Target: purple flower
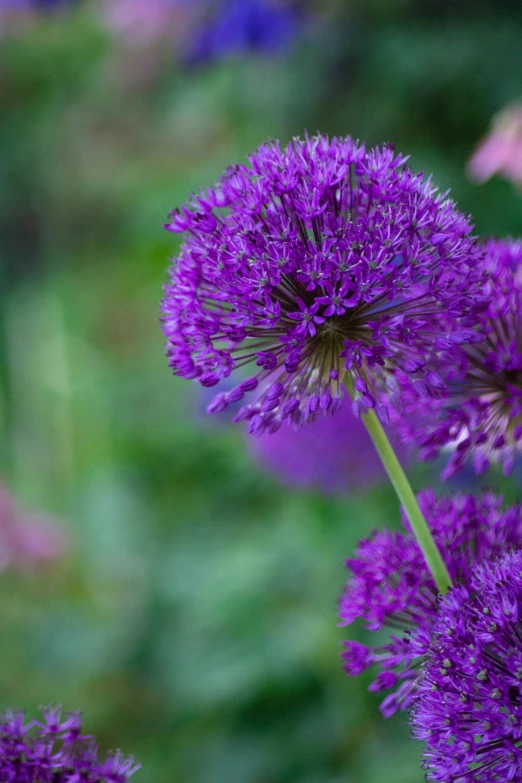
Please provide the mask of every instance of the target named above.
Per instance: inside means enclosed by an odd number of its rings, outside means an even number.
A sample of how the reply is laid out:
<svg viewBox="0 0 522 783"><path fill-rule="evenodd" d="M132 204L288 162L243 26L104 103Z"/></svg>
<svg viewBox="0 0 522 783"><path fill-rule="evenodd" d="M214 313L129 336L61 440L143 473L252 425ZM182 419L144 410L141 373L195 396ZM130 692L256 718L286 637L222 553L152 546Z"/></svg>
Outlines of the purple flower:
<svg viewBox="0 0 522 783"><path fill-rule="evenodd" d="M140 766L130 757L124 757L119 750L111 754L106 761L99 761L97 747L90 736L81 734L81 718L79 713L69 713L62 719L60 707L48 707L42 709L43 720L24 723L24 712L7 712L0 720L0 779L12 783L110 783L125 783Z"/></svg>
<svg viewBox="0 0 522 783"><path fill-rule="evenodd" d="M398 687L385 698L380 708L385 717L411 705L418 684L420 652L412 643L411 634L413 630L430 631L438 612L438 593L424 558L412 533L408 531L404 533L383 530L360 542L354 557L346 562L352 574L341 596L339 611L342 625L348 625L361 618L369 631L379 631L385 626L392 630L388 643L369 648L356 642L344 642L342 656L346 673L355 675L372 666L378 666L379 674L369 689L379 692ZM519 504L502 511L502 499L491 493L485 493L480 497L457 495L451 498L436 498L431 490L420 493L419 503L454 583L467 582L478 563L522 545L522 508Z"/></svg>
<svg viewBox="0 0 522 783"><path fill-rule="evenodd" d="M448 378L450 393L443 405L435 401L420 404L422 408L430 407L434 423L415 428L405 437L418 441L421 459L431 459L437 456L443 447L453 447L452 455L442 477L448 478L458 472L467 461L471 460L477 473L485 471L493 461L500 463L507 476L513 469L517 453L522 447L522 242L490 240L486 245L485 266L490 277L484 291L487 298L487 307L478 317L482 340L473 344L461 345L460 371Z"/></svg>
<svg viewBox="0 0 522 783"><path fill-rule="evenodd" d="M297 428L286 421L275 434L266 433L255 439L248 439L252 452L257 459L287 484L305 487L319 487L325 492L358 491L385 480L386 475L380 459L362 421L353 416L350 406L345 403L335 417L319 416L311 426ZM391 439L403 462L407 462L407 452Z"/></svg>
<svg viewBox="0 0 522 783"><path fill-rule="evenodd" d="M414 736L425 741L424 762L428 780L443 783L487 783L522 780L522 638L521 627L522 605L522 552L506 554L495 562L478 565L471 574L467 584L454 588L441 602L437 618L429 634L419 633L414 643L425 656L416 702L411 716Z"/></svg>
<svg viewBox="0 0 522 783"><path fill-rule="evenodd" d="M233 420L248 419L251 434L275 431L286 417L297 426L321 411L338 410L343 398L343 377L348 371L356 392L355 413L374 407L385 422L388 408L398 404L394 374L400 367L410 380L413 393L439 396L445 387L433 367L436 352L461 340L465 330L472 340L482 271L468 221L448 199L404 165L406 159L387 147L369 151L349 137L342 139L318 136L294 141L283 151L276 141L264 145L249 157L249 164L231 167L216 186L193 197L189 204L171 213L166 229L183 234L185 240L171 270L171 283L166 286L162 317L172 372L210 387L234 373L237 379L234 400L256 390L253 401L243 407ZM223 411L230 398L221 393L210 409Z"/></svg>

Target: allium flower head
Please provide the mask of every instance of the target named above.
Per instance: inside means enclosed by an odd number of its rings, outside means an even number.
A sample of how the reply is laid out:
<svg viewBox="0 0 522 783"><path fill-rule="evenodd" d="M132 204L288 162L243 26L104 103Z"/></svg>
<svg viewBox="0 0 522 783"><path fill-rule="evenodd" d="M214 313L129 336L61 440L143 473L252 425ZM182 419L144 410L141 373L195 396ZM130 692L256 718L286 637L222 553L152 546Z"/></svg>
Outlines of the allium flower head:
<svg viewBox="0 0 522 783"><path fill-rule="evenodd" d="M318 417L310 426L297 428L285 421L275 434L266 433L257 438L248 438L251 450L256 459L277 475L284 483L295 486L320 488L323 492L357 492L386 480L386 475L380 458L362 421L354 416L349 405L345 402L335 417L329 416ZM399 444L391 431L389 439L404 465L408 458L408 451Z"/></svg>
<svg viewBox="0 0 522 783"><path fill-rule="evenodd" d="M429 636L421 633L415 642L426 655L412 717L414 736L425 741L424 764L427 771L426 780L444 783L491 783L522 780L522 552L506 554L495 562L479 565L471 575L468 585L454 588L441 602L438 616Z"/></svg>
<svg viewBox="0 0 522 783"><path fill-rule="evenodd" d="M11 493L0 484L0 571L7 567L28 568L52 562L64 555L67 549L67 542L65 534L58 523L40 514L30 514L19 509Z"/></svg>
<svg viewBox="0 0 522 783"><path fill-rule="evenodd" d="M411 633L420 629L429 632L437 615L438 607L438 593L419 546L411 532L400 533L383 530L360 542L354 557L346 561L351 575L341 596L339 611L342 625L348 625L361 618L369 631L379 631L385 626L393 631L388 643L370 648L357 642L345 642L342 654L345 671L351 675L356 675L376 665L380 671L369 690L380 692L395 689L381 704L381 712L387 717L411 704L415 695L421 659L418 648L412 645ZM487 492L480 497L457 495L451 498L436 498L431 490L419 493L419 503L454 584L467 583L478 563L522 546L522 507L517 505L502 511L502 498Z"/></svg>
<svg viewBox="0 0 522 783"><path fill-rule="evenodd" d="M386 422L387 408L377 403L382 389L393 384L393 372L400 367L420 395L440 394L444 384L430 363L434 352L474 337L469 324L474 322L478 298L477 248L469 236L470 224L450 200L405 166L405 158L388 147L368 151L349 137L329 139L321 135L303 140L295 139L283 151L277 142L266 143L250 156L248 164L229 169L216 187L194 197L189 204L171 214L167 229L184 234L184 242L174 263L162 308L169 360L174 373L211 387L234 372L239 382L233 391L217 395L208 411L219 411L257 389L252 402L244 406L234 420L249 419L250 433L275 430L286 417L297 424L341 405L343 374L350 373L357 397L354 405L356 412L375 407ZM391 394L386 404L395 405Z"/></svg>
<svg viewBox="0 0 522 783"><path fill-rule="evenodd" d="M21 23L23 29L27 23L36 20L42 15L65 10L68 6L72 6L76 4L77 0L0 0L0 35L4 36L19 28Z"/></svg>
<svg viewBox="0 0 522 783"><path fill-rule="evenodd" d="M460 370L449 382L450 394L442 407L436 402L420 403L432 407L435 423L416 430L416 438L421 450L421 459L432 459L446 446L454 446L453 452L443 476L448 477L459 471L467 460L471 459L477 473L485 471L492 461L501 463L507 476L514 467L516 454L522 447L522 242L510 240L503 241L491 240L486 244L485 266L490 276L484 290L489 305L478 317L482 341L461 346Z"/></svg>
<svg viewBox="0 0 522 783"><path fill-rule="evenodd" d="M50 707L42 709L43 720L25 723L23 712L9 712L0 718L0 779L12 783L100 783L126 783L130 776L140 767L132 758L123 756L119 750L111 754L105 762L98 759L98 750L91 737L81 734L81 718L79 713L69 713L62 719L60 707Z"/></svg>

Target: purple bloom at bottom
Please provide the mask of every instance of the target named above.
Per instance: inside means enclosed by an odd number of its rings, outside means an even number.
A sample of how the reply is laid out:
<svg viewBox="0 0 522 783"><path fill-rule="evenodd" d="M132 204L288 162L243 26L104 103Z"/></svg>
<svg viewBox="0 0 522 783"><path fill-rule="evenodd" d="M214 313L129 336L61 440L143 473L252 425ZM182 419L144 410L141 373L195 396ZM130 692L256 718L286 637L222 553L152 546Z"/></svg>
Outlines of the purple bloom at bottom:
<svg viewBox="0 0 522 783"><path fill-rule="evenodd" d="M119 750L113 753L104 761L98 760L98 749L90 736L81 734L81 713L68 713L62 720L60 707L42 708L43 721L33 720L25 723L24 712L7 712L0 719L0 780L12 783L97 783L103 781L107 783L125 783L140 766L130 757L124 757Z"/></svg>
<svg viewBox="0 0 522 783"><path fill-rule="evenodd" d="M216 186L192 197L189 203L171 213L166 229L185 238L174 261L161 310L170 367L174 374L212 388L228 377L237 384L229 393L217 393L207 412L220 413L232 403L245 400L234 421L247 420L251 435L276 431L286 419L299 426L327 412L336 413L344 401L346 380L353 389L353 409L356 416L373 407L383 423L402 406L396 375L400 369L410 385L411 394L434 398L445 394L445 386L437 371L441 349L449 356L465 342L479 339L474 329L482 304L481 293L483 272L469 222L446 197L406 166L406 158L389 146L368 150L353 138L295 137L285 149L275 140L259 147L246 163L229 168Z"/></svg>
<svg viewBox="0 0 522 783"><path fill-rule="evenodd" d="M466 586L457 587L441 600L438 616L429 635L420 632L415 643L426 656L412 718L414 737L425 741L424 766L427 771L426 780L444 783L487 783L522 780L522 552L506 554L495 562L478 566Z"/></svg>
<svg viewBox="0 0 522 783"><path fill-rule="evenodd" d="M393 631L387 643L371 647L352 641L344 642L342 654L345 671L351 675L357 675L376 665L380 671L369 689L378 692L396 689L383 700L380 708L385 718L412 705L417 689L422 653L417 645L412 644L412 632L424 631L428 633L437 617L439 599L437 590L417 542L409 530L403 532L375 531L371 537L360 542L353 557L346 561L351 574L340 599L339 613L342 625L349 625L360 617L368 630L378 632L385 626ZM418 497L420 506L431 529L454 584L467 584L478 563L498 557L504 552L522 547L522 506L515 505L505 510L501 508L502 498L487 492L480 497L459 495L449 498L435 498L433 491L423 491Z"/></svg>
<svg viewBox="0 0 522 783"><path fill-rule="evenodd" d="M319 416L310 426L298 428L286 422L273 434L266 433L257 438L248 438L248 444L254 456L285 483L302 487L318 487L326 492L358 491L385 480L386 475L380 459L362 421L353 415L350 405L345 402L335 417ZM407 460L407 451L396 444L392 436L392 444L398 448L398 454L404 464Z"/></svg>

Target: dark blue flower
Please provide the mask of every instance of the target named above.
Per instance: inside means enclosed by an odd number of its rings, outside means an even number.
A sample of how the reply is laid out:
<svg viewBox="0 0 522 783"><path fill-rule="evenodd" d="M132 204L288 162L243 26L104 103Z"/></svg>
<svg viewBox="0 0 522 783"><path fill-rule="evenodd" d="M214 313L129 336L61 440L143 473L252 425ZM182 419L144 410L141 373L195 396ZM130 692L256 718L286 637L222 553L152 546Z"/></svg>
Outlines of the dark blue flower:
<svg viewBox="0 0 522 783"><path fill-rule="evenodd" d="M202 62L225 57L229 55L253 51L273 53L281 50L288 46L297 34L301 23L302 14L296 1L276 2L272 0L218 0L196 32L188 54L188 59L193 62Z"/></svg>

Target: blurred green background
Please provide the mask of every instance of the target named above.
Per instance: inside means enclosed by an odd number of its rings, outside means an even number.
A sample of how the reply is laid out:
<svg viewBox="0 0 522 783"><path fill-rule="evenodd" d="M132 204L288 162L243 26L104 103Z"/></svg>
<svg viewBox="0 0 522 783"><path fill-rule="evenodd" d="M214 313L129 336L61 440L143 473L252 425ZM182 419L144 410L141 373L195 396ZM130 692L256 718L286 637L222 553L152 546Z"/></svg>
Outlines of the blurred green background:
<svg viewBox="0 0 522 783"><path fill-rule="evenodd" d="M336 599L345 578L343 563L358 539L380 524L398 525L397 503L387 486L344 498L285 488L254 463L240 428L204 418L196 386L170 377L158 322L159 302L176 239L161 228L167 212L270 136L287 141L304 130L353 135L373 144L391 140L444 190L449 187L463 210L473 213L479 234L521 234L522 203L511 185L496 179L478 188L466 180L465 163L497 110L519 97L522 80L522 5L518 2L353 0L308 3L293 37L275 52L256 48L193 59L185 46L202 18L187 20L179 8L153 35L140 36L140 26L110 23L107 4L92 1L52 11L37 7L18 19L0 7L0 303L1 469L3 480L25 507L60 517L68 543L68 555L44 569L0 573L1 636L0 705L34 709L49 702L84 711L85 728L97 735L103 748L120 747L144 763L136 783L344 783L420 782L419 747L409 738L403 715L385 723L377 710L379 698L367 692L368 679L350 680L340 670L339 643L349 632L336 628ZM437 484L435 472L417 466L411 470L414 485ZM119 0L120 16L132 8L136 0ZM516 480L504 488L513 496Z"/></svg>

